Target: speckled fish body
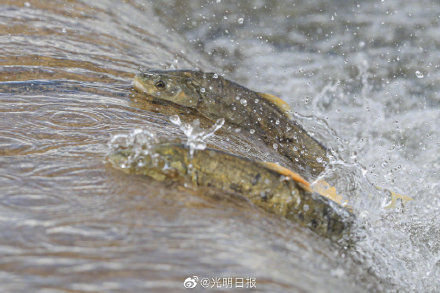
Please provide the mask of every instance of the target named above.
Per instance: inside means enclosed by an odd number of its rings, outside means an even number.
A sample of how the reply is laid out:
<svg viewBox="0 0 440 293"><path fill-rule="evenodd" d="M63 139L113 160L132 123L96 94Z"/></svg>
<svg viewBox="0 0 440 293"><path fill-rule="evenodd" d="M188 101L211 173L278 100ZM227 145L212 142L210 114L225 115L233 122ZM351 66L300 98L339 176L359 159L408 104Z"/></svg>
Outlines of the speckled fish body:
<svg viewBox="0 0 440 293"><path fill-rule="evenodd" d="M248 131L275 149L282 155L288 158L293 163L289 167L309 179L314 178L323 171L328 161L326 149L306 132L289 114L286 103L280 99L270 95L255 92L226 79L214 73L205 73L197 71L181 70L173 71L149 71L136 75L133 86L138 90L154 98L170 101L179 105L195 109L202 115L213 120L223 117L229 123L241 129Z"/></svg>
<svg viewBox="0 0 440 293"><path fill-rule="evenodd" d="M108 156L112 164L120 169L123 164L126 172L146 175L160 181L171 180L183 184L190 184L195 187L206 187L244 196L258 206L268 211L298 222L304 226L308 227L320 235L334 239L338 239L349 229L352 218L351 214L332 201L316 193L309 192L302 185L278 172L272 168L268 168L265 162L258 162L213 149L197 150L191 158L188 147L182 144L174 144L166 143L153 146L148 155L142 155L128 165L124 165L131 153L130 149L115 152Z"/></svg>

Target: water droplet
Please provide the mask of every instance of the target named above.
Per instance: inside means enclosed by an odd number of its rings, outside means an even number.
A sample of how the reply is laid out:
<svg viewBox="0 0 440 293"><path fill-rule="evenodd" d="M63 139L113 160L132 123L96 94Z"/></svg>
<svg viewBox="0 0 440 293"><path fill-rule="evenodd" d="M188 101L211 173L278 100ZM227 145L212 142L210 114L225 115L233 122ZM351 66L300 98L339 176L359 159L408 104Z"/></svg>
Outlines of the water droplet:
<svg viewBox="0 0 440 293"><path fill-rule="evenodd" d="M203 94L206 90L205 89L205 88L202 87L200 90Z"/></svg>
<svg viewBox="0 0 440 293"><path fill-rule="evenodd" d="M240 24L243 24L244 22L244 18L240 17L242 18L238 18L237 22Z"/></svg>
<svg viewBox="0 0 440 293"><path fill-rule="evenodd" d="M170 121L174 124L178 125L183 132L187 138L186 144L190 147L190 152L191 158L194 154L194 150L202 150L206 148L206 139L211 136L219 129L223 126L225 120L224 118L218 119L214 125L209 129L205 130L200 127L200 122L198 119L194 120L191 124L189 123L182 123L180 119L177 115L170 116Z"/></svg>
<svg viewBox="0 0 440 293"><path fill-rule="evenodd" d="M241 99L240 102L243 106L247 106L247 100L245 99Z"/></svg>
<svg viewBox="0 0 440 293"><path fill-rule="evenodd" d="M344 277L345 273L345 271L341 268L336 268L335 270L331 271L331 275L336 276L334 277L340 278Z"/></svg>
<svg viewBox="0 0 440 293"><path fill-rule="evenodd" d="M154 155L153 146L159 142L157 138L155 133L145 129L136 129L127 134L118 134L112 137L108 145L111 151L111 152L123 150L130 149L130 153L125 157L120 160L111 163L116 164L122 168L128 168L131 166L136 166L141 167L146 165L145 157L148 156L150 157L150 163L156 164L157 159Z"/></svg>
<svg viewBox="0 0 440 293"><path fill-rule="evenodd" d="M218 74L214 73L213 76L214 79L217 79L218 78Z"/></svg>
<svg viewBox="0 0 440 293"><path fill-rule="evenodd" d="M366 210L364 210L359 213L359 217L363 219L367 219L369 214L370 213Z"/></svg>
<svg viewBox="0 0 440 293"><path fill-rule="evenodd" d="M254 129L250 129L250 133L253 134L255 133L255 130Z"/></svg>
<svg viewBox="0 0 440 293"><path fill-rule="evenodd" d="M278 145L275 143L274 142L273 147L276 151L278 149Z"/></svg>
<svg viewBox="0 0 440 293"><path fill-rule="evenodd" d="M415 73L416 77L420 79L424 77L423 73L419 71L416 71Z"/></svg>
<svg viewBox="0 0 440 293"><path fill-rule="evenodd" d="M363 176L365 177L367 173L367 169L363 168L362 169L361 171Z"/></svg>
<svg viewBox="0 0 440 293"><path fill-rule="evenodd" d="M322 163L323 161L323 159L321 157L317 157L316 160L318 163Z"/></svg>
<svg viewBox="0 0 440 293"><path fill-rule="evenodd" d="M278 125L280 124L280 121L278 120L276 120L275 124Z"/></svg>
<svg viewBox="0 0 440 293"><path fill-rule="evenodd" d="M174 124L178 126L180 126L182 124L180 119L178 115L174 115L170 117L170 121Z"/></svg>

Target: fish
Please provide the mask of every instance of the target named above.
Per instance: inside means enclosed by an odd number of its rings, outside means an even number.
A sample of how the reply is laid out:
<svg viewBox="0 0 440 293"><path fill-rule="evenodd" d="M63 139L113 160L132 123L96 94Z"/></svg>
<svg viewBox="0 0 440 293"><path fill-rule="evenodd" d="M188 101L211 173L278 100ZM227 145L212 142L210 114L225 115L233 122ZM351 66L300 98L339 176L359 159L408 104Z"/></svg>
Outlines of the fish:
<svg viewBox="0 0 440 293"><path fill-rule="evenodd" d="M162 100L195 110L203 116L213 121L223 118L231 125L248 131L254 136L273 148L280 154L290 160L289 168L309 179L318 177L324 170L329 161L326 148L319 142L307 133L301 125L293 119L292 112L287 103L281 99L270 94L258 93L225 78L215 73L208 73L190 70L150 70L136 74L133 84L136 90L155 100Z"/></svg>
<svg viewBox="0 0 440 293"><path fill-rule="evenodd" d="M300 175L288 169L271 162L255 161L219 150L208 148L198 150L191 155L187 144L164 142L151 145L148 151L134 157L130 148L116 150L108 155L108 161L115 167L131 174L145 175L159 181L175 182L184 186L191 186L195 188L208 188L244 197L257 206L271 213L276 214L296 222L303 226L307 227L318 234L334 240L341 239L349 232L354 218L352 214L330 199L313 191L308 182Z"/></svg>

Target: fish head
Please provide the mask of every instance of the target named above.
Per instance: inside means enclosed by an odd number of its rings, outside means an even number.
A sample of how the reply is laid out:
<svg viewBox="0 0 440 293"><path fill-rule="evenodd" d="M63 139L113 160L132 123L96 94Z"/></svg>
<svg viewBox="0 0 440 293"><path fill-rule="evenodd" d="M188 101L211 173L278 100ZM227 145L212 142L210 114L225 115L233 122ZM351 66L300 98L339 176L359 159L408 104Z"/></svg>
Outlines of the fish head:
<svg viewBox="0 0 440 293"><path fill-rule="evenodd" d="M199 102L203 98L201 91L202 86L199 81L199 73L194 71L184 70L153 70L140 73L135 76L134 83L134 88L143 93L156 99L169 101L182 106L192 108L196 108Z"/></svg>

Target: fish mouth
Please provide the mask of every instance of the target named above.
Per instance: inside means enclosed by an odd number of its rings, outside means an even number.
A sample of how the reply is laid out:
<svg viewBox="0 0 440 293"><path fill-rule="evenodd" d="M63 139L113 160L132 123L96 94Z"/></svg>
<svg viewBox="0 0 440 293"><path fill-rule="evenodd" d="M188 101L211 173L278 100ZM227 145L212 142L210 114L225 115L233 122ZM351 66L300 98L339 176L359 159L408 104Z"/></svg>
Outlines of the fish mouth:
<svg viewBox="0 0 440 293"><path fill-rule="evenodd" d="M143 84L140 76L138 75L136 75L134 79L133 84L134 89L138 91L149 95L148 91L144 84Z"/></svg>

